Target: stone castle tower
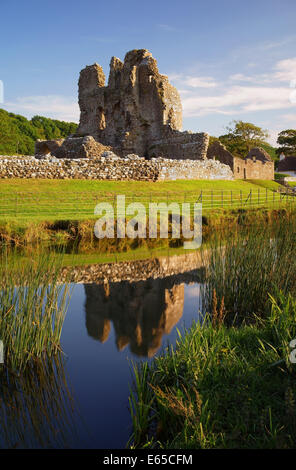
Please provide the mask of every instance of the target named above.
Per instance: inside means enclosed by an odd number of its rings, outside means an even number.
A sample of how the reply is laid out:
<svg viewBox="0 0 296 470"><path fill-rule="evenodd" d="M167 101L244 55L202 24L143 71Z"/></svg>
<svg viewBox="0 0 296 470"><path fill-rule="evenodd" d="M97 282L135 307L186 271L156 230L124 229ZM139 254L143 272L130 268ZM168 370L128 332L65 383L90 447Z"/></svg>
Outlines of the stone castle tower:
<svg viewBox="0 0 296 470"><path fill-rule="evenodd" d="M182 106L178 91L169 82L168 77L159 73L156 60L148 50L143 49L128 51L123 62L115 57L111 58L109 79L107 85L102 67L96 63L86 67L80 72L79 85L80 122L75 135L67 138L53 141L37 141L35 148L36 154L40 156L50 154L58 158L97 158L106 150L111 150L121 157L131 154L136 154L142 157L162 157L172 159L206 159L209 137L208 133L200 133L182 132Z"/></svg>
<svg viewBox="0 0 296 470"><path fill-rule="evenodd" d="M164 139L171 131L180 131L182 127L182 107L180 98L176 88L169 83L168 78L158 72L157 62L149 51L143 49L127 52L123 63L119 58L112 57L110 64L110 73L107 87L105 83L105 76L102 68L97 64L87 67L81 71L79 81L79 102L81 113L79 127L77 131L77 136L91 135L102 144L122 149L123 153L135 153L141 155L147 155L152 141Z"/></svg>

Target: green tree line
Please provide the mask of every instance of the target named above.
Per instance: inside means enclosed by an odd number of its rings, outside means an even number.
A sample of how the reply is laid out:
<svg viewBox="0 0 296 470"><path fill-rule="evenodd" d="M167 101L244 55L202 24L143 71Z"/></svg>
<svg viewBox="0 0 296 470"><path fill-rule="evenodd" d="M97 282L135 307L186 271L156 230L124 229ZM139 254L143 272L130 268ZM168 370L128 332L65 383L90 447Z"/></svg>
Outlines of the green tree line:
<svg viewBox="0 0 296 470"><path fill-rule="evenodd" d="M35 116L30 120L20 115L10 113L0 108L0 155L13 155L17 154L30 155L34 155L34 147L36 139L43 139L45 140L63 138L75 132L78 124L71 122L66 122L52 119L40 116Z"/></svg>

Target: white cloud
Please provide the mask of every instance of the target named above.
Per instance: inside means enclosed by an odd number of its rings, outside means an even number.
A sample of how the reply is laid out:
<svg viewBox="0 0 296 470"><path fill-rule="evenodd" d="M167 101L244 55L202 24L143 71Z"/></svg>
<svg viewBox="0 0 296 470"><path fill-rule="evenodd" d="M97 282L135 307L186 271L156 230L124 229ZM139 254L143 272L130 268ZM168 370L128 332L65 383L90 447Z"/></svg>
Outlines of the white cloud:
<svg viewBox="0 0 296 470"><path fill-rule="evenodd" d="M289 102L290 89L282 87L265 87L243 86L235 86L224 89L219 95L205 96L194 94L190 96L185 96L182 101L185 117L200 116L212 113L228 114L236 114L244 112L257 111L287 108L294 106Z"/></svg>
<svg viewBox="0 0 296 470"><path fill-rule="evenodd" d="M217 86L216 82L214 81L212 77L195 77L187 76L184 81L185 85L186 85L193 88L212 88Z"/></svg>
<svg viewBox="0 0 296 470"><path fill-rule="evenodd" d="M195 76L179 74L171 74L173 75L169 75L169 79L173 82L176 82L176 85L180 84L182 86L192 88L213 88L217 86L217 84L212 76Z"/></svg>
<svg viewBox="0 0 296 470"><path fill-rule="evenodd" d="M292 58L278 61L263 73L251 73L245 74L241 72L233 73L227 80L221 81L212 76L206 76L179 74L171 74L170 79L175 82L178 89L181 89L181 95L184 113L184 117L193 117L204 116L212 114L237 115L245 113L295 108L295 103L291 103L291 89L289 85L289 80L296 79L296 58ZM216 89L211 93L210 88Z"/></svg>
<svg viewBox="0 0 296 470"><path fill-rule="evenodd" d="M33 96L21 97L12 102L4 102L3 107L8 111L24 115L30 118L34 115L41 115L55 119L77 122L79 121L79 107L76 99L59 95L47 95L45 96Z"/></svg>
<svg viewBox="0 0 296 470"><path fill-rule="evenodd" d="M269 83L272 81L272 77L270 75L266 74L262 74L250 76L242 74L243 73L238 73L230 76L229 79L232 81L246 82L260 84Z"/></svg>
<svg viewBox="0 0 296 470"><path fill-rule="evenodd" d="M296 113L292 114L294 113L290 113L286 114L280 116L281 119L294 125L294 128L296 128Z"/></svg>
<svg viewBox="0 0 296 470"><path fill-rule="evenodd" d="M237 73L230 76L229 79L235 81L253 81L253 77L247 76L241 73Z"/></svg>
<svg viewBox="0 0 296 470"><path fill-rule="evenodd" d="M293 58L282 60L276 63L275 68L274 79L280 81L285 81L287 82L291 80L295 80L296 78L296 57L294 58Z"/></svg>

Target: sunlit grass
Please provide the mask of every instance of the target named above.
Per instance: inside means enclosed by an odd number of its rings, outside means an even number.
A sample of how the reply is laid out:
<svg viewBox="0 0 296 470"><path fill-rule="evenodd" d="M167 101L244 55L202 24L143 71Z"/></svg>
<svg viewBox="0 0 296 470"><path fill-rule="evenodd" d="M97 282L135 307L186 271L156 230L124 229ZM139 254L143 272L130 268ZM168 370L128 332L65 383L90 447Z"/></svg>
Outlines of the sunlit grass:
<svg viewBox="0 0 296 470"><path fill-rule="evenodd" d="M235 234L222 242L217 239L205 261L207 269L203 303L203 321L192 325L191 329L180 333L175 347L169 346L148 365L144 364L134 367L134 383L130 395L130 406L133 428L128 446L158 448L294 448L296 437L296 404L295 365L289 361L290 341L296 337L296 310L295 287L296 278L295 245L295 218L284 217L271 227L263 225L260 231L251 228L249 233Z"/></svg>

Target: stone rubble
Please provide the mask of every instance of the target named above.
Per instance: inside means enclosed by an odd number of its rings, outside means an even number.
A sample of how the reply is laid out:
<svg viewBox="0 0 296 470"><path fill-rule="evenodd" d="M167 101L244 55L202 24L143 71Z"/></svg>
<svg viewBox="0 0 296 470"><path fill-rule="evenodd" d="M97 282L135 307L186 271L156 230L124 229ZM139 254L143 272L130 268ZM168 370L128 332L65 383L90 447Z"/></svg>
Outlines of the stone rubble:
<svg viewBox="0 0 296 470"><path fill-rule="evenodd" d="M0 178L32 178L55 179L76 179L109 180L160 181L183 179L214 179L233 180L233 174L229 166L221 163L215 160L188 160L165 159L160 157L149 160L134 154L131 154L121 158L111 152L104 152L101 157L97 158L60 159L50 156L39 158L32 156L0 156Z"/></svg>

